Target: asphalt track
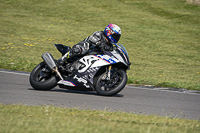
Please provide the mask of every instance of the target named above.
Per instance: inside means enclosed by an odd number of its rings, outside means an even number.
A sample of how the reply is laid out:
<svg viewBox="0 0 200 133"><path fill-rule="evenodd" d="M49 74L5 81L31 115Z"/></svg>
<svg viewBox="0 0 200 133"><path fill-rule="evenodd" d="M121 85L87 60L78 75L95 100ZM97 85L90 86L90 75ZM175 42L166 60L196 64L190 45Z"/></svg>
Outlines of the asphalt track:
<svg viewBox="0 0 200 133"><path fill-rule="evenodd" d="M94 92L74 91L63 89L57 87L52 90L48 91L37 91L32 88L29 83L29 73L8 71L0 69L0 104L14 104L37 105L51 105L67 107L73 108L88 109L106 110L113 111L122 111L140 114L151 115L151 114L161 116L177 118L190 119L195 119L200 120L200 94L184 92L174 91L168 91L156 88L151 88L126 86L123 91L116 95L112 97L104 97L98 95Z"/></svg>

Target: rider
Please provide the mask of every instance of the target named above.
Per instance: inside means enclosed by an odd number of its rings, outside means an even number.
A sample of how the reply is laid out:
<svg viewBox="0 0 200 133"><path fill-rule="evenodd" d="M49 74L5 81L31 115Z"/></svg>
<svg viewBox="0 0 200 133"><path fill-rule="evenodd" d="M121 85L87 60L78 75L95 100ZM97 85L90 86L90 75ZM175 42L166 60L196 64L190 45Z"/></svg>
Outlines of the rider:
<svg viewBox="0 0 200 133"><path fill-rule="evenodd" d="M119 41L121 34L121 30L119 26L115 24L110 24L103 30L105 31L97 31L93 33L93 34L77 44L73 46L71 50L64 55L64 56L57 61L61 64L62 64L70 58L78 56L82 56L86 54L89 50L91 47L100 48L102 50L111 50L113 47L112 43L117 43Z"/></svg>

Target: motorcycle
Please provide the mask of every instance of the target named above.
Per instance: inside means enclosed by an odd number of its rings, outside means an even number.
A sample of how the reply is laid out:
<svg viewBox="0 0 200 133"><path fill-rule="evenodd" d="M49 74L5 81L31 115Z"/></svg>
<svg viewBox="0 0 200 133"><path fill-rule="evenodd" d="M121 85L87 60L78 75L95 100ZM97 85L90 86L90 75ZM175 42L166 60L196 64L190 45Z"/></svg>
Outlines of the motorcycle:
<svg viewBox="0 0 200 133"><path fill-rule="evenodd" d="M58 61L54 59L52 55L47 52L42 55L44 61L37 65L32 71L29 78L30 83L33 88L37 90L50 90L57 86L57 85L61 88L72 90L91 91L96 91L99 95L106 96L112 96L118 93L125 87L127 80L127 76L126 71L130 69L130 65L128 53L124 46L121 44L115 44L114 42L112 50L96 50L92 48L85 56L79 58L75 57L66 61L62 65L58 63ZM71 49L71 47L60 44L54 44L58 51L63 55L67 54Z"/></svg>

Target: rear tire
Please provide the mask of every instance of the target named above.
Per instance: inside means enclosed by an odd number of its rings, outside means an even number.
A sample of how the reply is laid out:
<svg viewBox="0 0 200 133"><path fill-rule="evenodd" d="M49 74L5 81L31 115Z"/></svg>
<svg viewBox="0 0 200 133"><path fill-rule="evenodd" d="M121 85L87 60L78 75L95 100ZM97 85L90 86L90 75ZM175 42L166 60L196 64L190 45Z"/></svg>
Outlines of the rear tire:
<svg viewBox="0 0 200 133"><path fill-rule="evenodd" d="M52 71L49 71L49 69L45 63L46 62L42 62L36 66L32 71L29 78L30 83L32 87L36 90L50 90L56 86L57 86L57 82L55 73L52 73ZM43 71L44 69L48 70L48 72ZM42 73L44 74L41 74Z"/></svg>
<svg viewBox="0 0 200 133"><path fill-rule="evenodd" d="M112 75L111 73L111 78L110 80L106 80L102 78L105 77L106 72L102 74L97 78L95 87L96 91L99 95L108 96L112 96L120 92L125 86L127 82L127 75L125 71L125 70L118 69L116 73Z"/></svg>

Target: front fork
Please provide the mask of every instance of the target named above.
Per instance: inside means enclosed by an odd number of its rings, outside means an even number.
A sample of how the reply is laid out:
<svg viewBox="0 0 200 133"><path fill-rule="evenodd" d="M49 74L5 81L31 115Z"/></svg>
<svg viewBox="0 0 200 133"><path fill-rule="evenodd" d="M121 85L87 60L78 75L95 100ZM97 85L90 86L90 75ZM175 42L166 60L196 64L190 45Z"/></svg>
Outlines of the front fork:
<svg viewBox="0 0 200 133"><path fill-rule="evenodd" d="M110 80L111 75L110 77L111 73L111 68L112 68L111 64L108 68L107 80Z"/></svg>

